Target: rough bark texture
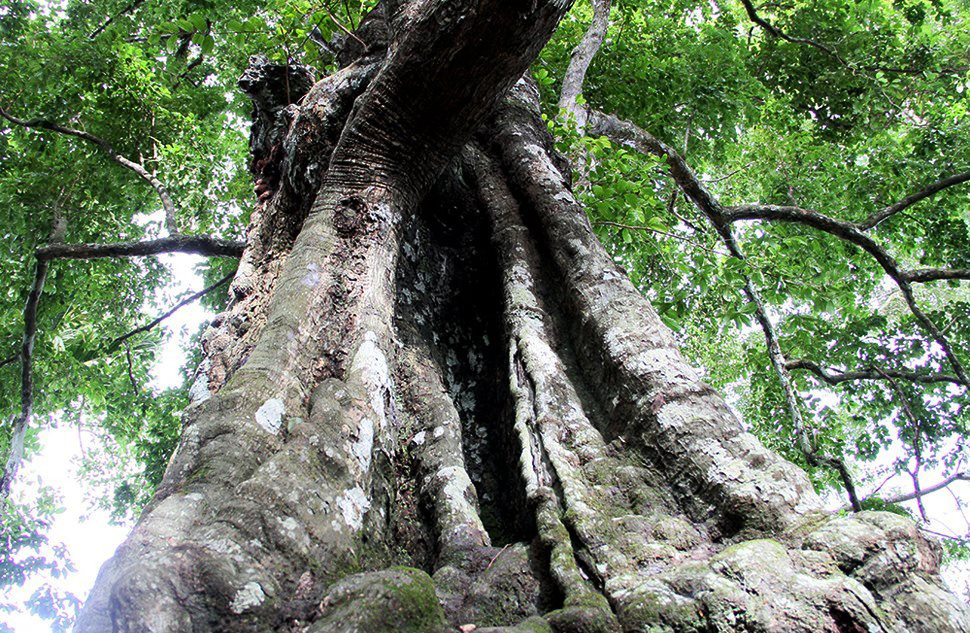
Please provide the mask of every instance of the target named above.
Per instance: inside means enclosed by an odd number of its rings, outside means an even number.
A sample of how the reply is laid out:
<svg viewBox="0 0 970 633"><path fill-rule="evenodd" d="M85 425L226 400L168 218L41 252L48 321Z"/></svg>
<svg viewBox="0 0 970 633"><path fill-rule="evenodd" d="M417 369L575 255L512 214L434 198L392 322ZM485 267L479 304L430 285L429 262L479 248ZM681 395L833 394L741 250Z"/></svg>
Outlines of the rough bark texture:
<svg viewBox="0 0 970 633"><path fill-rule="evenodd" d="M382 3L361 25L361 40L341 51L342 70L310 87L301 68L285 71L256 58L241 85L254 98L253 169L258 197L230 308L213 323L179 445L157 494L131 535L103 569L78 622L77 631L445 631L469 623L484 631L964 631L970 629L966 610L939 585L939 550L903 518L880 513L827 517L803 472L765 449L681 357L668 330L596 240L539 115L535 87L520 77L567 7L560 3L447 2Z"/></svg>

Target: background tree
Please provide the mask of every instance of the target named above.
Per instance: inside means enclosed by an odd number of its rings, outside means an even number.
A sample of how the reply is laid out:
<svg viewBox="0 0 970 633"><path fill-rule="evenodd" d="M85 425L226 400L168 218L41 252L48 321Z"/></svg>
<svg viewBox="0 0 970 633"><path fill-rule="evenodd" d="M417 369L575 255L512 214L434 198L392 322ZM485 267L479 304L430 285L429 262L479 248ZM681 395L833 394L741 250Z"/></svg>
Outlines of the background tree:
<svg viewBox="0 0 970 633"><path fill-rule="evenodd" d="M715 386L731 390L746 421L768 446L806 468L816 486L842 488L852 508L886 506L857 485L868 461L908 474L916 500L963 477L967 269L966 10L956 3L785 6L605 3L577 7L562 23L525 82L505 94L542 46L565 7L536 2L527 21L511 8L388 4L382 7L291 2L257 5L133 4L115 6L14 4L2 14L3 199L6 218L9 286L0 336L11 350L0 373L7 433L4 497L43 420L85 413L105 440L100 456L129 455L144 467L134 477L91 463L100 478L115 479L113 505L120 515L148 506L132 538L103 572L79 628L140 629L151 618L175 628L336 628L352 615L425 630L449 623L534 626L688 630L748 628L963 630L967 618L937 584L935 548L907 521L876 513L826 520L803 474L741 432L732 414L675 352L678 341ZM144 386L158 338L140 318L142 301L165 283L165 270L145 256L174 250L211 254L210 291L232 278L228 300L202 292L218 311L192 367L194 400L178 427L183 393L155 394ZM27 509L5 499L6 581L52 562L18 559L15 552L42 539L49 501ZM242 120L254 120L247 161ZM581 203L608 250L593 241Z"/></svg>

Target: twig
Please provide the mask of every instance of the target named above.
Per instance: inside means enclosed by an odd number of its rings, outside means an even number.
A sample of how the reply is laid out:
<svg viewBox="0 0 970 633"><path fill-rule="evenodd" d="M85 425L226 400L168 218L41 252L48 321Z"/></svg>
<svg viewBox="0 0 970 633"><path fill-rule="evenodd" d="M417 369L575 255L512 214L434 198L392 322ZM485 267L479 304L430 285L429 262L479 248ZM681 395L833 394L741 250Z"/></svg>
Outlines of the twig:
<svg viewBox="0 0 970 633"><path fill-rule="evenodd" d="M961 544L965 544L970 543L970 537L962 537L950 535L927 528L923 526L918 526L919 530L943 539L951 540Z"/></svg>
<svg viewBox="0 0 970 633"><path fill-rule="evenodd" d="M610 221L598 220L593 222L595 225L606 226L630 230L645 231L653 232L653 233L682 241L704 251L714 254L727 257L729 253L716 250L683 236L678 235L640 225L629 225Z"/></svg>
<svg viewBox="0 0 970 633"><path fill-rule="evenodd" d="M328 7L324 7L324 10L333 22L346 34L354 39L363 46L367 46L366 42L365 42L352 31L345 26L336 18Z"/></svg>
<svg viewBox="0 0 970 633"><path fill-rule="evenodd" d="M913 440L913 446L915 461L915 466L913 471L908 471L912 479L914 490L914 495L920 515L924 521L928 520L922 498L922 493L918 477L918 474L922 464L922 460L920 438L922 431L920 422L913 412L906 395L895 380L887 374L883 374L888 381L893 390L898 396L907 419L912 423L914 435Z"/></svg>
<svg viewBox="0 0 970 633"><path fill-rule="evenodd" d="M486 570L490 568L492 565L497 559L509 546L509 544L506 544L490 561L486 567Z"/></svg>

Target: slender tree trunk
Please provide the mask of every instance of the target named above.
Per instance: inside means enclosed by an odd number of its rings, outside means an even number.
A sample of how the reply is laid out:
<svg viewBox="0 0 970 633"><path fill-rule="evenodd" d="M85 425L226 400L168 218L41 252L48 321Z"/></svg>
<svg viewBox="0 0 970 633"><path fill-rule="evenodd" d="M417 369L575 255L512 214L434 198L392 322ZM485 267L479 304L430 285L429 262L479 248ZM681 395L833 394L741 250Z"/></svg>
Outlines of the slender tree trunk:
<svg viewBox="0 0 970 633"><path fill-rule="evenodd" d="M521 77L567 7L558 2L428 2L379 4L342 54L343 69L314 85L307 71L255 61L240 84L254 98L253 169L258 198L229 309L212 323L180 443L157 494L126 542L104 567L79 619L77 631L442 631L473 623L481 630L577 631L967 631L970 619L959 601L939 585L939 550L902 517L881 513L825 516L804 472L763 448L680 355L669 331L599 244L569 187L569 167L552 149L533 84Z"/></svg>

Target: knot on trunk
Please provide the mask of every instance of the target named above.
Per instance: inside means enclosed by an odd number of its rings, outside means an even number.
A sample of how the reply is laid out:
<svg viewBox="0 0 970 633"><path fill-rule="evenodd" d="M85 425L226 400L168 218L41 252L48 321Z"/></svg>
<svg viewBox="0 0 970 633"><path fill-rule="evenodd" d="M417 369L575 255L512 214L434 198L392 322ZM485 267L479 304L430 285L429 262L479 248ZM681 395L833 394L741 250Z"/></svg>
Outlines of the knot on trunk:
<svg viewBox="0 0 970 633"><path fill-rule="evenodd" d="M337 203L334 213L333 225L338 235L344 238L358 237L378 231L389 219L385 213L381 213L378 208L370 205L361 197L354 195L342 199Z"/></svg>

